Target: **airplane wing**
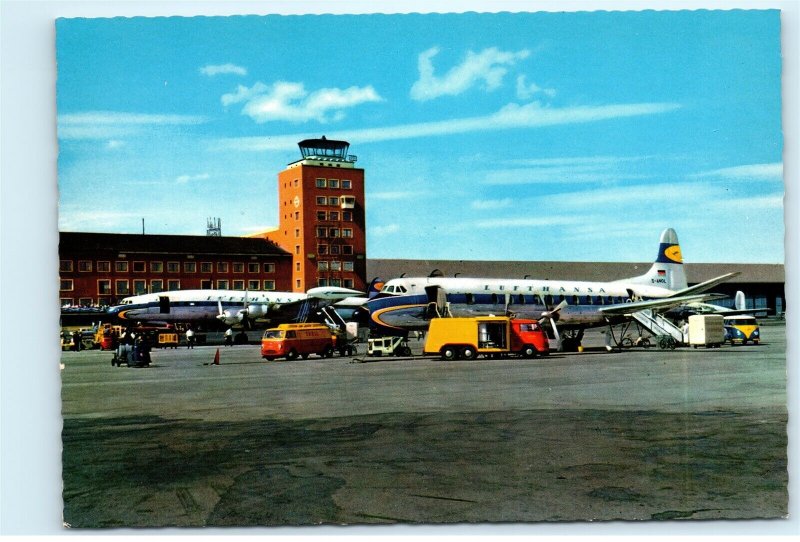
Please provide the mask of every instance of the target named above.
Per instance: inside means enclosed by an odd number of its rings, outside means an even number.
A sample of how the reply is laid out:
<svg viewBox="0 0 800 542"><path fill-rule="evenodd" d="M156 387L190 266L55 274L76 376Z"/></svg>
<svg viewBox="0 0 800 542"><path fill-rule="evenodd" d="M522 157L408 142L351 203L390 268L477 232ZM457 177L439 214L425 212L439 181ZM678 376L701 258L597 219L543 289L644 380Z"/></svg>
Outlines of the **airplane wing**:
<svg viewBox="0 0 800 542"><path fill-rule="evenodd" d="M611 305L602 307L598 309L602 314L609 315L623 315L632 313L647 309L664 309L679 306L687 303L704 301L728 297L724 294L718 294L710 293L708 294L698 294L664 298Z"/></svg>
<svg viewBox="0 0 800 542"><path fill-rule="evenodd" d="M739 275L741 272L732 272L709 280L687 288L679 290L672 294L671 298L704 292L723 282L725 282L734 277Z"/></svg>

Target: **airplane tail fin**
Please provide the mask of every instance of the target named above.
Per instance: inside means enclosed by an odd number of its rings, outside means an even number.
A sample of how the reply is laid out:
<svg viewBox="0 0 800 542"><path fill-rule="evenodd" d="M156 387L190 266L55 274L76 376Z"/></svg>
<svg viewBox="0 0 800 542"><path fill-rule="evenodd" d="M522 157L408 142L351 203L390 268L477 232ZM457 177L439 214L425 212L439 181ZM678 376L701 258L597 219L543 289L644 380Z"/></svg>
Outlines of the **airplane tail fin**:
<svg viewBox="0 0 800 542"><path fill-rule="evenodd" d="M380 292L384 285L384 281L379 277L375 277L369 285L367 293L368 299L372 299L374 297Z"/></svg>
<svg viewBox="0 0 800 542"><path fill-rule="evenodd" d="M624 282L660 287L672 290L681 290L688 287L682 260L682 257L677 235L674 229L670 228L664 230L661 234L657 258L647 273L627 280Z"/></svg>

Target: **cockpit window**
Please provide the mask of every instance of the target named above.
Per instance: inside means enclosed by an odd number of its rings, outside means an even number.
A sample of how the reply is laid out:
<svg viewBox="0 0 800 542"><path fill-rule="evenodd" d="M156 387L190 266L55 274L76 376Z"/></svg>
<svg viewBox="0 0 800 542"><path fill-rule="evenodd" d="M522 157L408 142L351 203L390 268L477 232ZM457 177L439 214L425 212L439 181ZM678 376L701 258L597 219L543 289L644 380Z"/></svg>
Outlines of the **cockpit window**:
<svg viewBox="0 0 800 542"><path fill-rule="evenodd" d="M407 291L407 289L403 286L401 285L397 287L397 291L402 293L406 293Z"/></svg>

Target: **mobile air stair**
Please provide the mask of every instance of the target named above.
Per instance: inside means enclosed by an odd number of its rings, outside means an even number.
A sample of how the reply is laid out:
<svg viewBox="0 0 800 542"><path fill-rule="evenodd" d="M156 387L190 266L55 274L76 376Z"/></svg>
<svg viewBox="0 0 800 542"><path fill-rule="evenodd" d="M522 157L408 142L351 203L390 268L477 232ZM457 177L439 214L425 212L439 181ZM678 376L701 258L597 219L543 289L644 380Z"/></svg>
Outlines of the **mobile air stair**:
<svg viewBox="0 0 800 542"><path fill-rule="evenodd" d="M649 331L656 337L659 348L666 349L674 349L676 346L684 344L683 331L668 319L651 309L647 309L631 313L631 315L641 326Z"/></svg>

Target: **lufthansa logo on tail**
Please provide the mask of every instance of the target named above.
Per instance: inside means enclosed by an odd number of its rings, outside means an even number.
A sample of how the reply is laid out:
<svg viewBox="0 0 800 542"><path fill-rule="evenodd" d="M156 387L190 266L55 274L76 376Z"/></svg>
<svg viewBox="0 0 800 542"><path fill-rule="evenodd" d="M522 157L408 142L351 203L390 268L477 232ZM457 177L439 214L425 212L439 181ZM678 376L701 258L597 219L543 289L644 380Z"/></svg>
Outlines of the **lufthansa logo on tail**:
<svg viewBox="0 0 800 542"><path fill-rule="evenodd" d="M674 262L678 263L682 263L682 259L681 250L679 245L671 245L664 250L664 256L668 259Z"/></svg>

